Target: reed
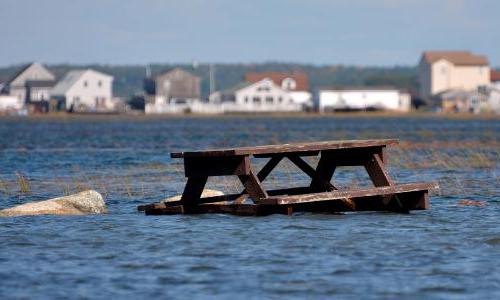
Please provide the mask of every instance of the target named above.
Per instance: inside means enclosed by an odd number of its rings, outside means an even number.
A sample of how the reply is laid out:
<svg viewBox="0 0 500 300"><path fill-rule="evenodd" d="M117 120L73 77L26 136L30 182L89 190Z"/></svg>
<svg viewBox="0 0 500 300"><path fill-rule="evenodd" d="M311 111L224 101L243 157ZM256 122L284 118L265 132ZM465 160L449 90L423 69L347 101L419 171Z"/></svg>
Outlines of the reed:
<svg viewBox="0 0 500 300"><path fill-rule="evenodd" d="M29 194L30 192L30 185L29 181L24 175L19 172L16 172L17 181L19 188L20 192L23 194Z"/></svg>

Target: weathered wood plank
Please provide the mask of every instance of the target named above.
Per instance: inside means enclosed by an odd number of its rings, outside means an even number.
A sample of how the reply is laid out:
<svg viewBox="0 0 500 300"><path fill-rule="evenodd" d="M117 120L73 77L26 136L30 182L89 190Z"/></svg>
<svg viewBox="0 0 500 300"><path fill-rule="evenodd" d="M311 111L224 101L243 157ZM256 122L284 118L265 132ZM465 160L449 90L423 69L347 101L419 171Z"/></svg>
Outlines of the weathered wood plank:
<svg viewBox="0 0 500 300"><path fill-rule="evenodd" d="M422 210L428 208L428 197L427 190L417 190L417 191L397 193L392 197L398 197L398 204L393 201L386 203L382 196L376 195L352 198L353 199L336 199L324 201L314 202L297 203L285 205L242 204L205 204L194 207L190 210L186 210L180 205L172 207L149 209L145 211L146 215L194 214L209 213L217 213L230 214L244 216L265 216L273 214L277 214L290 215L297 212L334 213L349 211L383 211L406 212L413 210Z"/></svg>
<svg viewBox="0 0 500 300"><path fill-rule="evenodd" d="M185 188L180 201L184 207L191 207L195 206L199 204L198 202L202 194L204 188L207 181L208 177L189 177L185 186Z"/></svg>
<svg viewBox="0 0 500 300"><path fill-rule="evenodd" d="M394 139L376 139L372 140L353 140L331 141L312 142L302 143L295 143L276 145L269 145L250 147L243 147L223 149L217 149L202 151L197 151L175 152L171 153L171 158L202 157L217 157L224 156L247 155L259 155L285 153L300 152L309 152L326 150L359 148L374 147L383 147L396 144L399 142Z"/></svg>
<svg viewBox="0 0 500 300"><path fill-rule="evenodd" d="M394 186L378 187L366 189L341 191L337 190L329 192L316 193L300 195L286 196L271 196L261 200L260 204L275 205L284 205L332 200L343 199L351 199L361 197L381 196L390 195L398 193L405 193L423 191L427 191L433 189L438 188L438 184L433 182L434 183L416 183L402 184Z"/></svg>
<svg viewBox="0 0 500 300"><path fill-rule="evenodd" d="M385 167L379 155L377 154L372 154L372 156L369 160L365 162L364 166L367 172L373 183L376 187L387 186L393 186L394 184Z"/></svg>
<svg viewBox="0 0 500 300"><path fill-rule="evenodd" d="M254 173L250 170L250 174L248 175L242 175L238 176L250 198L255 202L253 203L258 203L261 198L265 198L269 196L268 195L264 188L262 186L260 181Z"/></svg>
<svg viewBox="0 0 500 300"><path fill-rule="evenodd" d="M295 195L308 193L312 192L311 187L293 187L295 188L276 189L267 191L269 196L286 195ZM242 194L239 193L235 194L231 194L219 196L208 197L200 198L197 203L202 204L214 203L219 202L228 202L235 201ZM140 205L137 207L138 211L144 211L148 209L158 209L182 205L181 201L170 201L172 202L155 203L143 205Z"/></svg>
<svg viewBox="0 0 500 300"><path fill-rule="evenodd" d="M233 157L186 157L184 160L185 177L217 176L234 175L248 175L250 172L250 161L248 156L235 156Z"/></svg>
<svg viewBox="0 0 500 300"><path fill-rule="evenodd" d="M335 161L332 158L327 152L322 152L319 160L315 170L317 178L313 178L310 185L311 189L317 192L321 192L335 190L335 185L331 184L331 180L335 171L336 167ZM325 189L325 182L331 185L332 189Z"/></svg>

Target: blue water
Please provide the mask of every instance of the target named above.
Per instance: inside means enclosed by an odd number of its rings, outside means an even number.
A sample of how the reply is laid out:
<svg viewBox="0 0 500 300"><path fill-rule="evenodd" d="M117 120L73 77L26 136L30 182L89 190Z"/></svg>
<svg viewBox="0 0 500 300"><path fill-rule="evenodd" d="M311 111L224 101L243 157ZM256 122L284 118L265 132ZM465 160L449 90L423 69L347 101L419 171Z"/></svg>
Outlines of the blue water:
<svg viewBox="0 0 500 300"><path fill-rule="evenodd" d="M481 299L500 299L500 163L500 120L461 120L432 118L234 117L212 118L100 118L79 117L66 119L0 119L0 208L93 188L105 195L110 214L90 216L44 216L0 218L0 298L165 298L280 299L284 298ZM177 194L182 190L184 179L180 162L169 158L168 152L182 150L289 142L357 138L400 138L403 147L390 150L390 171L397 182L438 181L442 188L431 195L431 210L414 212L408 215L390 213L298 214L293 216L243 217L225 215L173 216L144 216L136 211L136 206ZM365 184L366 178L359 170L345 169L335 174L335 182L346 187ZM269 181L286 186L306 180L285 166ZM213 181L210 186L226 191L239 190L234 182ZM21 192L17 181L19 175L29 180L29 192ZM477 200L478 206L462 206L460 200Z"/></svg>

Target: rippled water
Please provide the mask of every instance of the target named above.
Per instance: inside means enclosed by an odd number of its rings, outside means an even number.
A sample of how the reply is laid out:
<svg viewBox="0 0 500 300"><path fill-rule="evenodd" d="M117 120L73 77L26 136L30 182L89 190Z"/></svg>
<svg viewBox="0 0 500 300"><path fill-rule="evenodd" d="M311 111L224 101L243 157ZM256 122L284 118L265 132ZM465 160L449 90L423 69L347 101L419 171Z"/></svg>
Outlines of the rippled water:
<svg viewBox="0 0 500 300"><path fill-rule="evenodd" d="M104 194L110 210L109 215L89 216L43 216L0 219L0 298L150 298L159 296L177 298L394 298L447 298L498 299L500 295L500 186L500 120L469 120L426 118L331 118L290 117L156 118L98 118L81 117L70 119L0 119L0 208L92 188ZM168 153L179 150L288 142L356 138L398 138L404 141L401 147L390 150L390 172L398 182L439 181L442 189L431 196L432 209L404 215L389 213L349 213L337 215L305 214L290 216L276 215L256 218L221 215L179 216L145 216L136 212L136 206L180 193L184 182L181 163L169 158ZM335 174L335 180L344 186L363 185L367 177L356 170L347 169ZM269 182L286 186L307 180L295 175L286 164ZM211 186L228 192L240 188L233 182L213 181ZM29 181L29 192L22 193L17 182L20 175ZM460 200L480 201L478 206L461 206Z"/></svg>

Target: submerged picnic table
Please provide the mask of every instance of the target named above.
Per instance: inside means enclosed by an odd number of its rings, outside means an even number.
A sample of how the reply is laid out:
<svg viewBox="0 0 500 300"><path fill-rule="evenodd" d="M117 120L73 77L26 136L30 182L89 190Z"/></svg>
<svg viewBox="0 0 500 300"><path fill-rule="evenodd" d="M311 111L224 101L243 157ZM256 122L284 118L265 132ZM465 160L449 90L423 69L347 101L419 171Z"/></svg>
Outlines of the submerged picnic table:
<svg viewBox="0 0 500 300"><path fill-rule="evenodd" d="M157 203L139 206L139 211L145 211L146 215L213 213L228 213L240 215L267 215L276 213L289 214L302 211L313 212L368 211L390 211L407 212L411 210L420 210L429 208L428 191L437 187L437 183L417 183L395 184L386 170L387 158L386 146L398 144L396 139L380 139L378 140L351 140L298 143L200 151L171 153L171 158L183 158L185 174L187 181L180 201ZM261 184L283 159L288 159L311 178L310 185L303 187L292 187L284 189L266 190ZM336 168L343 166L364 166L374 187L339 191L331 181ZM220 196L201 198L207 179L212 176L232 176L237 176L245 188L240 193ZM255 174L250 157L268 159L267 163ZM319 156L319 160L315 168L302 158L306 156ZM253 203L247 203L246 199L251 199Z"/></svg>

